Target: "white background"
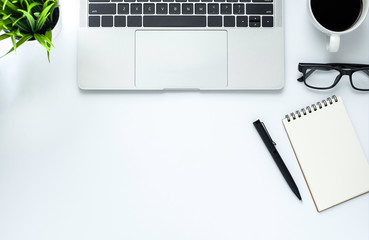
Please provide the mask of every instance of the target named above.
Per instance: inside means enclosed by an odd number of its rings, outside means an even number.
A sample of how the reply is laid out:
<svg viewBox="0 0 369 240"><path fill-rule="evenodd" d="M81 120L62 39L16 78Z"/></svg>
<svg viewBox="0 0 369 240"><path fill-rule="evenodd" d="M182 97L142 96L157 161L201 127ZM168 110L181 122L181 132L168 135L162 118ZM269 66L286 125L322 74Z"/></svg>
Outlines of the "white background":
<svg viewBox="0 0 369 240"><path fill-rule="evenodd" d="M295 80L299 77L297 66L299 62L369 62L369 19L356 31L342 38L341 51L334 55L325 51L325 37L309 23L305 0L285 0L286 24L286 87L280 91L204 92L127 92L115 91L89 92L78 90L76 76L76 46L79 17L79 0L62 0L62 31L55 41L56 49L51 52L51 65L47 61L45 51L35 43L28 43L20 48L16 56L11 54L0 60L0 239L11 240L90 239L161 239L325 239L369 239L369 193L321 213L317 213L299 168L281 121L285 114L335 94L342 97L367 158L369 154L369 95L352 89L346 77L337 87L329 91L311 91ZM299 201L290 190L251 123L260 118L265 123L300 190L303 200ZM0 45L1 52L5 52L11 44L2 41Z"/></svg>

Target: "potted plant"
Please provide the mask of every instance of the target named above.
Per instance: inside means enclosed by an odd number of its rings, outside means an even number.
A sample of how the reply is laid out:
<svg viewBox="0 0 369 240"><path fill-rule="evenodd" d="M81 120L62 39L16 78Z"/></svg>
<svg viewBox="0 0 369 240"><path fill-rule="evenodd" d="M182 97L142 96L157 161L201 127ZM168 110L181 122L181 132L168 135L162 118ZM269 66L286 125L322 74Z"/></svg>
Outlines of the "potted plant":
<svg viewBox="0 0 369 240"><path fill-rule="evenodd" d="M3 33L0 37L0 41L9 38L11 39L13 46L4 56L11 52L15 52L22 44L28 41L36 41L42 45L47 51L48 60L50 61L50 51L53 46L52 41L52 31L56 25L59 19L59 9L58 0L0 0L0 32L3 31Z"/></svg>

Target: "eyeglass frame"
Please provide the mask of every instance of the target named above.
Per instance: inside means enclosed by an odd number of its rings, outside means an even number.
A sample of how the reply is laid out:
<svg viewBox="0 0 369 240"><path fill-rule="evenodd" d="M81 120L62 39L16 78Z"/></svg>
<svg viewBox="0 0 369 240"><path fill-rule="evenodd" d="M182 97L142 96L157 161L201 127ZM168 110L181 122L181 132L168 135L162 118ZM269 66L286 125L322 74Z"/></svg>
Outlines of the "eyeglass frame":
<svg viewBox="0 0 369 240"><path fill-rule="evenodd" d="M354 86L352 78L353 73L357 72L358 71L368 70L369 73L369 65L365 64L361 64L339 63L331 63L327 64L311 63L299 63L298 68L299 72L300 72L304 75L296 80L302 83L303 81L305 85L310 88L321 90L325 90L330 89L335 87L344 75L350 76L349 77L351 86L356 90L361 91L369 91L369 89L361 89ZM311 86L306 83L306 79L311 75L307 73L308 68L309 69L314 69L315 67L315 70L321 69L326 70L335 70L339 72L339 74L332 85L328 87L317 87Z"/></svg>

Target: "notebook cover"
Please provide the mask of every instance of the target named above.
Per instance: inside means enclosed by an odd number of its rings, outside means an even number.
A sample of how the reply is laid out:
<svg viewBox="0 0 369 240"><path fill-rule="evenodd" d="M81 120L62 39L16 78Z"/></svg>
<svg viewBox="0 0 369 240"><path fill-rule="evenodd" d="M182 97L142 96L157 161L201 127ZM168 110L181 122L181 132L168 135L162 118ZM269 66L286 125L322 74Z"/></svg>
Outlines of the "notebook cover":
<svg viewBox="0 0 369 240"><path fill-rule="evenodd" d="M335 97L311 106L310 113L308 108L298 111L282 120L292 146L314 202L317 210L319 212L368 192L369 190L369 166L347 113L341 98Z"/></svg>

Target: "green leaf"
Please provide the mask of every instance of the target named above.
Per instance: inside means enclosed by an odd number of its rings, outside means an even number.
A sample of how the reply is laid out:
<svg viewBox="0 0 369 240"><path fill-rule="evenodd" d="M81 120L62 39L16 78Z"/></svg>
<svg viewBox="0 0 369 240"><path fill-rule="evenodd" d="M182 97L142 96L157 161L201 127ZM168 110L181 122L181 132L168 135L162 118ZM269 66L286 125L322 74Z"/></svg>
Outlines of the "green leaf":
<svg viewBox="0 0 369 240"><path fill-rule="evenodd" d="M59 4L58 6L57 1L50 10L51 15L50 18L51 22L53 22L53 13L55 9L59 7Z"/></svg>
<svg viewBox="0 0 369 240"><path fill-rule="evenodd" d="M45 8L44 9L41 13L39 18L38 19L36 23L36 27L37 31L41 29L45 23L50 14L50 10L53 6L54 5L50 5Z"/></svg>
<svg viewBox="0 0 369 240"><path fill-rule="evenodd" d="M45 35L45 39L48 45L53 47L54 49L55 47L52 43L52 31L51 29L47 31L46 31Z"/></svg>
<svg viewBox="0 0 369 240"><path fill-rule="evenodd" d="M32 38L32 35L28 35L23 37L17 42L15 47L18 48L25 42ZM13 49L12 47L6 54L1 57L1 58L14 51L15 50L13 45Z"/></svg>
<svg viewBox="0 0 369 240"><path fill-rule="evenodd" d="M47 15L43 15L43 14L42 12L39 18L38 18L36 22L36 26L35 31L37 32L42 29L42 28L45 24L46 21L50 14L51 13L47 13Z"/></svg>
<svg viewBox="0 0 369 240"><path fill-rule="evenodd" d="M11 34L11 38L13 45L14 51L16 54L16 50L17 46L16 41L15 34Z"/></svg>
<svg viewBox="0 0 369 240"><path fill-rule="evenodd" d="M32 30L29 25L23 22L24 21L19 21L22 19L18 19L20 20L16 20L13 24L13 27L18 27L22 32L27 33L31 32Z"/></svg>
<svg viewBox="0 0 369 240"><path fill-rule="evenodd" d="M18 7L12 3L7 0L5 0L4 4L3 5L3 9L4 11L5 7L8 7L13 10L16 11L18 10Z"/></svg>
<svg viewBox="0 0 369 240"><path fill-rule="evenodd" d="M51 46L54 46L51 43L50 39L44 35L36 34L34 34L35 39L43 46L44 46L47 51L48 62L49 61L50 63L50 54Z"/></svg>
<svg viewBox="0 0 369 240"><path fill-rule="evenodd" d="M32 30L32 32L35 32L35 20L32 16L31 14L24 10L19 9L18 11L22 12L27 19L30 26Z"/></svg>
<svg viewBox="0 0 369 240"><path fill-rule="evenodd" d="M35 7L42 4L35 2L34 2L32 3L31 4L27 6L27 12L31 13L31 10Z"/></svg>
<svg viewBox="0 0 369 240"><path fill-rule="evenodd" d="M34 34L34 37L41 45L45 47L47 51L50 51L50 48L47 44L45 38L45 36L38 34Z"/></svg>
<svg viewBox="0 0 369 240"><path fill-rule="evenodd" d="M11 36L7 34L3 34L1 35L0 36L0 41L6 39L10 37Z"/></svg>
<svg viewBox="0 0 369 240"><path fill-rule="evenodd" d="M53 3L56 1L52 0L48 0L44 2L43 7L44 9L48 6L49 2L53 2Z"/></svg>
<svg viewBox="0 0 369 240"><path fill-rule="evenodd" d="M4 15L2 19L3 20L5 20L11 17L11 14L6 14L8 15Z"/></svg>

